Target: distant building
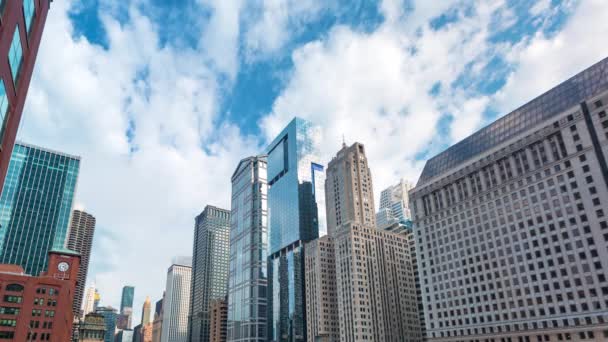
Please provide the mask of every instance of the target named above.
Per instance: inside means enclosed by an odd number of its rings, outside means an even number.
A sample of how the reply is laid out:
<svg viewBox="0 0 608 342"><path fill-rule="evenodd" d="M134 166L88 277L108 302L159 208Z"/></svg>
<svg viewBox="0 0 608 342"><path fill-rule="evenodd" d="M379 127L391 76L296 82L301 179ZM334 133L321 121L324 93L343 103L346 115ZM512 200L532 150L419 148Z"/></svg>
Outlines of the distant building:
<svg viewBox="0 0 608 342"><path fill-rule="evenodd" d="M305 265L307 341L314 342L336 342L340 341L336 281L335 260L333 240L327 235L310 242L305 245Z"/></svg>
<svg viewBox="0 0 608 342"><path fill-rule="evenodd" d="M376 215L377 227L383 229L395 223L405 222L411 220L411 209L410 211L408 192L415 186L411 183L402 179L397 184L389 187L381 192L380 205L379 211Z"/></svg>
<svg viewBox="0 0 608 342"><path fill-rule="evenodd" d="M2 29L0 33L0 54L5 62L0 65L0 190L2 190L7 174L15 140L19 126L26 98L33 72L42 35L51 1L10 1L2 0L0 4L2 19ZM38 273L29 273L33 275L38 275Z"/></svg>
<svg viewBox="0 0 608 342"><path fill-rule="evenodd" d="M190 287L190 312L188 316L188 342L209 342L209 327L210 321L209 304L214 299L223 298L227 295L230 251L230 211L208 205L195 220L194 238L192 264L192 283Z"/></svg>
<svg viewBox="0 0 608 342"><path fill-rule="evenodd" d="M48 271L36 276L26 274L20 265L0 264L0 298L4 299L1 309L2 315L0 322L0 339L19 341L39 340L46 341L69 341L72 336L73 314L72 308L74 291L78 277L79 255L70 250L50 250L48 260Z"/></svg>
<svg viewBox="0 0 608 342"><path fill-rule="evenodd" d="M190 297L191 275L192 269L191 262L185 258L175 259L168 270L166 286L166 293L163 300L163 305L161 342L187 342L188 338L188 316L190 304Z"/></svg>
<svg viewBox="0 0 608 342"><path fill-rule="evenodd" d="M147 296L144 303L142 307L141 324L143 326L147 325L147 324L151 323L151 303L150 298L151 297Z"/></svg>
<svg viewBox="0 0 608 342"><path fill-rule="evenodd" d="M232 187L230 249L230 267L228 305L228 341L250 342L257 342L266 339L267 319L267 250L268 246L267 241L267 162L266 155L246 158L240 161L231 179ZM242 310L248 305L252 310Z"/></svg>
<svg viewBox="0 0 608 342"><path fill-rule="evenodd" d="M420 279L429 341L479 341L490 337L497 341L512 339L522 341L605 340L608 327L608 231L608 62L606 58L480 130L427 161L416 187L410 191Z"/></svg>
<svg viewBox="0 0 608 342"><path fill-rule="evenodd" d="M154 317L152 325L152 342L161 342L162 331L163 311L163 304L165 296L165 293L163 293L163 298L156 302L155 307Z"/></svg>
<svg viewBox="0 0 608 342"><path fill-rule="evenodd" d="M88 288L87 289L86 294L84 299L83 314L81 317L83 320L86 315L87 314L95 311L94 303L95 301L96 289L95 284L93 284Z"/></svg>
<svg viewBox="0 0 608 342"><path fill-rule="evenodd" d="M140 342L142 339L142 326L140 323L133 328L133 342Z"/></svg>
<svg viewBox="0 0 608 342"><path fill-rule="evenodd" d="M227 303L225 299L213 299L210 303L210 310L209 308L210 316L210 334L209 338L210 342L226 342L227 330Z"/></svg>
<svg viewBox="0 0 608 342"><path fill-rule="evenodd" d="M122 323L117 329L131 329L133 310L134 292L135 288L132 286L124 286L122 290L121 305L120 310L120 314L128 318L126 320L126 325L123 326Z"/></svg>
<svg viewBox="0 0 608 342"><path fill-rule="evenodd" d="M124 314L120 313L117 315L116 322L116 329L118 330L122 330L129 329L130 314Z"/></svg>
<svg viewBox="0 0 608 342"><path fill-rule="evenodd" d="M99 307L96 309L96 313L104 317L105 329L105 333L104 342L114 342L114 339L116 331L116 320L118 315L117 310L111 307Z"/></svg>
<svg viewBox="0 0 608 342"><path fill-rule="evenodd" d="M105 331L106 329L104 316L100 314L96 313L89 313L85 315L83 322L82 320L79 330L79 342L103 342L105 338Z"/></svg>
<svg viewBox="0 0 608 342"><path fill-rule="evenodd" d="M79 169L80 158L44 148L18 142L14 147L5 186L0 197L0 263L21 265L27 274L38 275L47 269L48 254L51 249L63 249L66 245L71 211Z"/></svg>
<svg viewBox="0 0 608 342"><path fill-rule="evenodd" d="M319 127L299 118L294 118L272 142L265 151L268 156L268 251L268 305L269 310L268 341L282 341L303 342L306 336L304 261L304 244L325 234L325 220L319 222L319 212L323 212L321 194L315 193L318 188L321 193L323 188L320 184L325 174L324 170L318 159L321 131Z"/></svg>
<svg viewBox="0 0 608 342"><path fill-rule="evenodd" d="M67 245L68 249L78 252L81 256L81 262L79 272L79 277L74 298L74 315L76 318L83 317L85 313L81 311L81 309L88 271L89 261L92 245L95 226L95 217L83 211L73 209ZM89 312L93 311L93 292L91 294L90 308L86 308Z"/></svg>
<svg viewBox="0 0 608 342"><path fill-rule="evenodd" d="M153 340L153 323L149 323L141 326L141 340L137 342L152 342Z"/></svg>
<svg viewBox="0 0 608 342"><path fill-rule="evenodd" d="M133 330L129 329L125 329L125 330L119 330L115 337L115 342L133 342Z"/></svg>

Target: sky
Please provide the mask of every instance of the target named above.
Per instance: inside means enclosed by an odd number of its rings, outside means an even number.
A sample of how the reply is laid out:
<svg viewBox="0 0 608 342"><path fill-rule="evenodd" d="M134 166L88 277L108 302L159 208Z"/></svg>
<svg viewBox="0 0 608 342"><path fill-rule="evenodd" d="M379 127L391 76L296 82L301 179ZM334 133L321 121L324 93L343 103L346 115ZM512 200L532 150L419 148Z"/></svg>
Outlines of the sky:
<svg viewBox="0 0 608 342"><path fill-rule="evenodd" d="M144 297L160 300L166 281L166 272L174 256L191 255L194 219L207 204L230 208L230 176L240 159L260 152L295 115L309 120L323 128L322 162L328 162L344 140L349 144L357 141L366 145L376 196L382 189L403 177L415 183L426 160L490 122L516 108L608 55L608 44L598 44L599 37L608 37L608 1L602 0L376 0L65 0L52 2L19 132L19 140L81 156L81 167L74 205L98 218L87 282L95 282L100 292L102 305L119 306L122 285L135 285L134 322L139 322Z"/></svg>

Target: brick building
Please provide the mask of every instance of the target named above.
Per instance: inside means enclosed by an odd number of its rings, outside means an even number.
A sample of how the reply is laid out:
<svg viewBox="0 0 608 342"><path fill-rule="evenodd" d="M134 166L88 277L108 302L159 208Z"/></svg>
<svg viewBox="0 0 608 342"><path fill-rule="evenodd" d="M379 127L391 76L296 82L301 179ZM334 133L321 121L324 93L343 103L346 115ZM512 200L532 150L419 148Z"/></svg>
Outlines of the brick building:
<svg viewBox="0 0 608 342"><path fill-rule="evenodd" d="M33 276L25 274L21 266L4 264L0 265L0 339L19 341L39 340L46 341L69 341L72 333L73 315L72 305L78 274L80 259L78 254L68 250L54 250L49 253L48 270L39 276Z"/></svg>

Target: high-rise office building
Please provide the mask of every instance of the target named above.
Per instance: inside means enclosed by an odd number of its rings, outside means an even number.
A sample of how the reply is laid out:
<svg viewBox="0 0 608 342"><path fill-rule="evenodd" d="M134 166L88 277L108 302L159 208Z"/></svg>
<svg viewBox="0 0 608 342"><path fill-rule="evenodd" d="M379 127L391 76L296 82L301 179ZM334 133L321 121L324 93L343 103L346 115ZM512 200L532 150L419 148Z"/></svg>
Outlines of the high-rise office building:
<svg viewBox="0 0 608 342"><path fill-rule="evenodd" d="M192 267L192 279L188 320L188 342L209 342L209 305L211 300L225 298L227 294L230 251L230 211L208 205L201 214L196 217L195 222Z"/></svg>
<svg viewBox="0 0 608 342"><path fill-rule="evenodd" d="M134 331L130 329L125 329L123 330L119 330L116 335L114 341L117 342L133 342L133 335Z"/></svg>
<svg viewBox="0 0 608 342"><path fill-rule="evenodd" d="M130 329L131 327L133 311L134 292L135 288L132 286L124 286L122 290L120 313L121 317L119 317L118 329Z"/></svg>
<svg viewBox="0 0 608 342"><path fill-rule="evenodd" d="M228 299L228 335L227 340L233 342L266 342L267 314L267 250L268 246L267 239L268 212L267 207L267 156L256 156L241 160L231 178L232 184L230 248L230 265Z"/></svg>
<svg viewBox="0 0 608 342"><path fill-rule="evenodd" d="M339 323L337 297L334 248L333 241L330 236L326 235L310 242L305 245L305 273L306 305L307 337L307 341L312 342L336 342L340 341L339 334Z"/></svg>
<svg viewBox="0 0 608 342"><path fill-rule="evenodd" d="M227 303L226 299L213 299L210 303L209 309L210 317L210 331L209 342L227 342L227 314L228 310Z"/></svg>
<svg viewBox="0 0 608 342"><path fill-rule="evenodd" d="M81 317L83 320L85 315L87 314L95 311L94 305L96 290L95 284L92 284L91 286L87 288L86 294L84 300L84 304Z"/></svg>
<svg viewBox="0 0 608 342"><path fill-rule="evenodd" d="M2 25L0 32L0 55L6 63L0 64L0 191L5 181L12 155L14 145L37 55L51 0L35 1L31 0L21 1L13 1L1 0L0 5L0 14Z"/></svg>
<svg viewBox="0 0 608 342"><path fill-rule="evenodd" d="M497 341L506 339L555 341L562 340L601 339L608 328L608 282L606 275L608 268L608 171L608 57L427 161L417 185L410 193L413 214L417 253L428 337L433 341L469 341L492 338Z"/></svg>
<svg viewBox="0 0 608 342"><path fill-rule="evenodd" d="M77 210L73 210L68 239L68 249L78 252L81 256L81 260L79 272L79 277L74 296L74 317L84 317L84 313L81 312L81 308L88 270L90 256L95 226L95 217L83 211ZM92 299L90 305L90 311L92 311ZM93 299L93 293L90 298Z"/></svg>
<svg viewBox="0 0 608 342"><path fill-rule="evenodd" d="M174 259L173 263L168 269L165 295L163 299L162 310L162 315L161 342L188 342L188 316L190 304L190 297L191 277L192 269L191 258L181 257Z"/></svg>
<svg viewBox="0 0 608 342"><path fill-rule="evenodd" d="M415 280L407 237L397 233L380 230L375 228L374 200L371 174L363 144L356 143L349 147L345 145L329 163L325 185L328 228L329 235L306 246L307 294L307 305L313 311L307 313L310 319L317 317L317 322L308 322L308 330L318 335L308 337L308 341L336 341L335 327L339 327L339 340L344 341L421 341L421 334L417 308ZM315 276L330 279L335 277L334 286L326 285ZM331 314L335 308L333 300L337 303L337 313ZM319 333L322 329L326 331L324 335ZM321 309L323 313L315 315Z"/></svg>
<svg viewBox="0 0 608 342"><path fill-rule="evenodd" d="M379 212L376 215L376 223L379 229L383 229L395 223L405 222L411 220L411 211L409 207L409 201L408 192L415 186L411 183L402 179L398 183L385 189L381 192Z"/></svg>
<svg viewBox="0 0 608 342"><path fill-rule="evenodd" d="M65 249L73 200L79 169L80 158L59 152L18 142L14 147L5 184L0 199L0 263L21 265L27 274L36 275L47 269L48 253L51 249Z"/></svg>
<svg viewBox="0 0 608 342"><path fill-rule="evenodd" d="M104 342L114 342L115 335L116 331L116 320L118 315L117 310L111 307L97 307L96 313L104 317L105 327L105 333Z"/></svg>
<svg viewBox="0 0 608 342"><path fill-rule="evenodd" d="M165 296L165 293L163 293L163 298L162 298L156 302L155 306L154 319L152 325L152 342L160 342L162 334L163 309L163 304Z"/></svg>
<svg viewBox="0 0 608 342"><path fill-rule="evenodd" d="M143 326L147 325L147 324L151 323L151 303L150 298L151 297L147 296L144 303L142 307L141 324Z"/></svg>
<svg viewBox="0 0 608 342"><path fill-rule="evenodd" d="M304 290L304 263L303 244L325 234L320 228L324 230L324 223L320 223L318 213L323 202L315 199L315 191L321 187L316 183L323 179L324 171L317 158L321 133L319 128L302 119L294 118L274 140L267 149L268 161L268 226L269 260L269 309L268 340L273 341L304 341L306 333Z"/></svg>

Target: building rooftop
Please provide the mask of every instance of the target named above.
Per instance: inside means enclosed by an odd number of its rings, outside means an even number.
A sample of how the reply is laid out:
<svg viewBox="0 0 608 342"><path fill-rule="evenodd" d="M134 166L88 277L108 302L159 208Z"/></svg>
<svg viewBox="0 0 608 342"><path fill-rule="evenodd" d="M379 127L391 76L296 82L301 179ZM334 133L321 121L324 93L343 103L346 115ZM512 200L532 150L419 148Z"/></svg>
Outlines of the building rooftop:
<svg viewBox="0 0 608 342"><path fill-rule="evenodd" d="M427 161L421 175L417 185L421 185L487 150L492 148L514 137L524 131L550 118L578 105L586 99L593 97L602 91L608 89L608 57L604 59L508 114L504 116L459 142Z"/></svg>

